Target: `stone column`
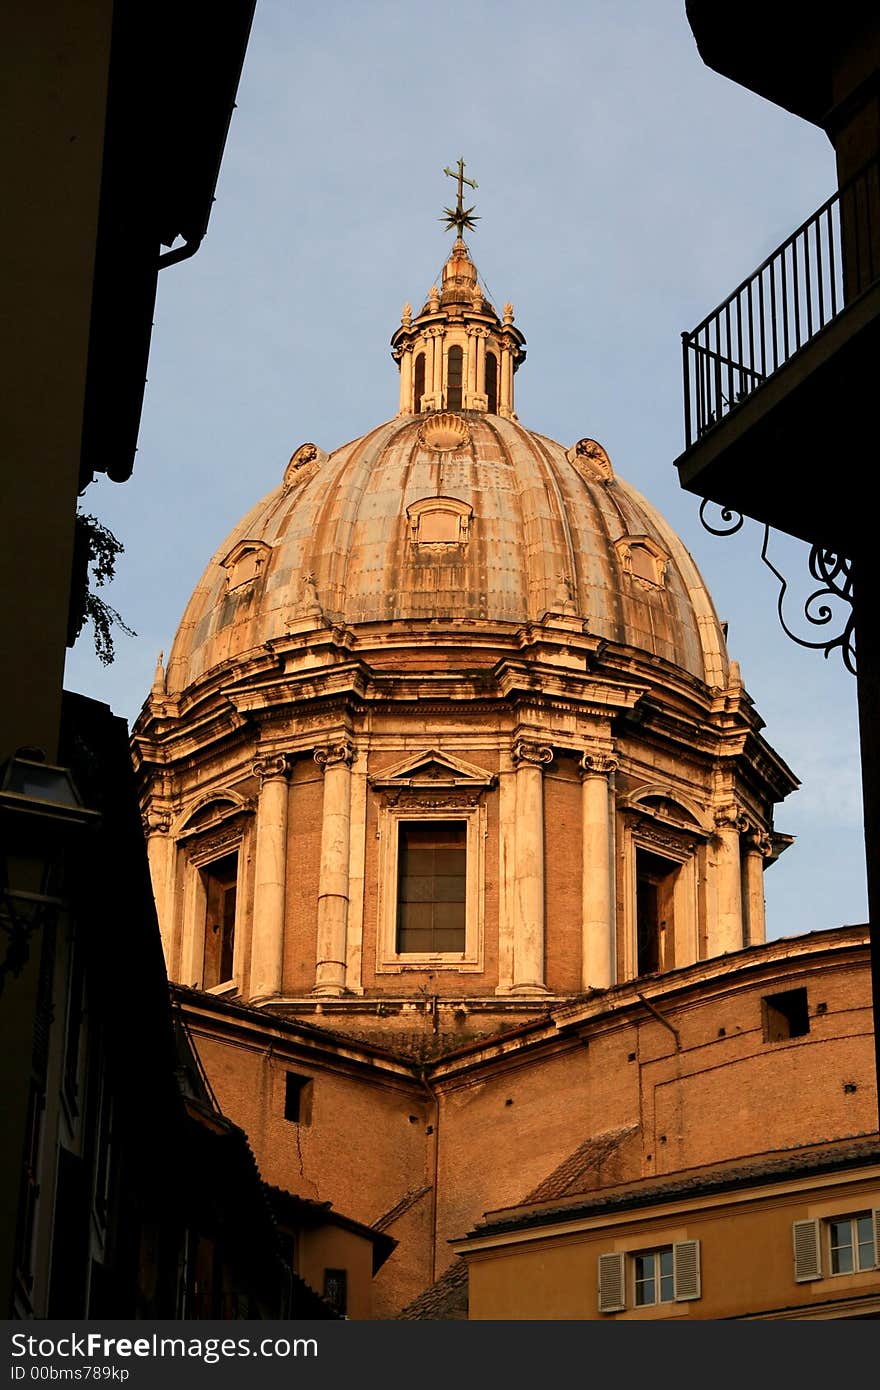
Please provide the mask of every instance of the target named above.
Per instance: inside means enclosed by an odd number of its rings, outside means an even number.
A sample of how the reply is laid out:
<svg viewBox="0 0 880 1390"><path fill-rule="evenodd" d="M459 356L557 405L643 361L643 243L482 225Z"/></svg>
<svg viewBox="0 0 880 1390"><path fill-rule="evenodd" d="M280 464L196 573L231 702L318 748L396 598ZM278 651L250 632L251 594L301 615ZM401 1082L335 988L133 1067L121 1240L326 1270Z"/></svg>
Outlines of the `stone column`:
<svg viewBox="0 0 880 1390"><path fill-rule="evenodd" d="M478 376L477 368L479 349L479 342L478 329L472 325L467 328L468 349L467 361L466 390L471 397L480 389L477 384Z"/></svg>
<svg viewBox="0 0 880 1390"><path fill-rule="evenodd" d="M345 993L347 932L348 919L351 800L351 766L355 751L351 743L346 738L316 751L314 757L324 776L320 873L317 909L317 945L316 976L313 994L326 997L338 997Z"/></svg>
<svg viewBox="0 0 880 1390"><path fill-rule="evenodd" d="M413 394L413 344L406 344L403 349L400 361L400 403L399 414L407 414L414 413Z"/></svg>
<svg viewBox="0 0 880 1390"><path fill-rule="evenodd" d="M616 976L614 867L612 830L614 806L611 779L619 764L614 755L585 752L580 761L582 772L582 821L583 825L582 892L582 985L585 990L592 988L605 989L614 984Z"/></svg>
<svg viewBox="0 0 880 1390"><path fill-rule="evenodd" d="M498 814L499 818L499 903L498 982L496 994L509 994L513 984L514 932L515 913L514 900L514 868L516 861L516 772L503 766L499 772Z"/></svg>
<svg viewBox="0 0 880 1390"><path fill-rule="evenodd" d="M738 808L732 804L717 811L715 818L714 856L715 864L715 916L714 933L710 920L708 935L709 953L713 955L739 950L744 944L742 888L742 869L740 853L740 832L742 821Z"/></svg>
<svg viewBox="0 0 880 1390"><path fill-rule="evenodd" d="M434 338L427 329L422 334L421 343L424 349L425 365L423 396L430 396L432 392L434 348ZM415 407L417 411L421 408L419 402L415 402Z"/></svg>
<svg viewBox="0 0 880 1390"><path fill-rule="evenodd" d="M160 929L160 934L168 973L171 978L177 978L174 972L179 969L179 961L174 958L179 954L180 934L180 923L176 919L173 886L173 868L175 860L176 846L170 834L171 816L167 811L152 809L143 816L143 822L154 901Z"/></svg>
<svg viewBox="0 0 880 1390"><path fill-rule="evenodd" d="M498 384L499 398L499 414L509 414L512 409L512 355L508 343L502 341L502 347L500 367L500 380Z"/></svg>
<svg viewBox="0 0 880 1390"><path fill-rule="evenodd" d="M476 383L476 392L482 395L486 395L486 346L488 335L488 330L482 327L477 330L476 346L477 350Z"/></svg>
<svg viewBox="0 0 880 1390"><path fill-rule="evenodd" d="M286 874L289 760L286 754L269 755L255 762L252 770L261 783L256 822L254 901L251 939L250 998L264 998L279 995L282 991Z"/></svg>
<svg viewBox="0 0 880 1390"><path fill-rule="evenodd" d="M432 392L438 409L442 408L443 400L443 329L434 326L430 331L433 339L433 377Z"/></svg>
<svg viewBox="0 0 880 1390"><path fill-rule="evenodd" d="M543 766L553 761L552 747L518 739L510 753L516 768L516 820L513 900L514 925L513 938L513 981L511 993L519 995L541 995L547 992L544 980L544 869Z"/></svg>
<svg viewBox="0 0 880 1390"><path fill-rule="evenodd" d="M769 857L772 849L770 835L754 826L744 836L744 876L743 892L745 912L745 945L762 944L766 938L765 904L763 878L765 858Z"/></svg>

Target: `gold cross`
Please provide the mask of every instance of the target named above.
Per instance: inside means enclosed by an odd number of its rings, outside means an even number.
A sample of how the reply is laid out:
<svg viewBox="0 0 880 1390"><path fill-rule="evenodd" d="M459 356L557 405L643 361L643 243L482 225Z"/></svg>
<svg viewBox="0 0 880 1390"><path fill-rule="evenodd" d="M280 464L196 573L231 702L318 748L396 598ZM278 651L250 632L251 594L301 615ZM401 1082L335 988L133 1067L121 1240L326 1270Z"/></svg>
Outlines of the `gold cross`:
<svg viewBox="0 0 880 1390"><path fill-rule="evenodd" d="M475 230L475 222L480 219L474 215L474 205L468 208L463 207L463 188L465 184L474 189L478 187L476 181L468 178L464 175L465 162L461 157L458 161L457 171L448 167L444 167L444 174L457 180L457 203L455 208L445 208L443 216L440 220L444 221L448 230L456 228L460 239L464 229Z"/></svg>

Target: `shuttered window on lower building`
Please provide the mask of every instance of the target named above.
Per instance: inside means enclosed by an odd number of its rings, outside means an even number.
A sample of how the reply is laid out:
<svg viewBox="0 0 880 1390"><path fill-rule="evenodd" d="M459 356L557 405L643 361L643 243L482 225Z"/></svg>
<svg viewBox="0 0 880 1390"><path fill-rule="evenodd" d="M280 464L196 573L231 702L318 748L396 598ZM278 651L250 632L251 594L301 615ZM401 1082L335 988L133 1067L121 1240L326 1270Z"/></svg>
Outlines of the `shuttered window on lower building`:
<svg viewBox="0 0 880 1390"><path fill-rule="evenodd" d="M670 1301L686 1301L701 1298L700 1241L693 1239L676 1242L659 1250L644 1252L616 1252L603 1254L598 1257L598 1311L604 1313L621 1312L628 1306L627 1293L629 1287L633 1306L643 1306ZM645 1274L652 1258L660 1265L660 1255L667 1259L671 1251L673 1275L671 1295L666 1291L661 1266L656 1278L648 1280Z"/></svg>

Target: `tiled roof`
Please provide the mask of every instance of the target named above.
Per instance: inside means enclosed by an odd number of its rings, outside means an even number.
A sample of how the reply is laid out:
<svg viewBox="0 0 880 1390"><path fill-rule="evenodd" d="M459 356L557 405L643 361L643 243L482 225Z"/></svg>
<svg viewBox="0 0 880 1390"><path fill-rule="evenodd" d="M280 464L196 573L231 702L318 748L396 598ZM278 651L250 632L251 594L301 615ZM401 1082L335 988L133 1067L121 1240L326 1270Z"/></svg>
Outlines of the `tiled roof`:
<svg viewBox="0 0 880 1390"><path fill-rule="evenodd" d="M468 1298L467 1267L464 1259L456 1258L440 1278L398 1314L398 1320L468 1320Z"/></svg>
<svg viewBox="0 0 880 1390"><path fill-rule="evenodd" d="M639 1209L658 1201L683 1200L699 1194L734 1190L756 1184L778 1182L800 1175L804 1176L880 1163L880 1143L877 1132L844 1140L830 1140L792 1150L748 1157L691 1170L666 1177L655 1176L603 1190L601 1194L572 1194L566 1199L561 1193L542 1200L534 1194L522 1204L487 1213L471 1234L531 1227L553 1221L578 1218L584 1215L631 1208Z"/></svg>
<svg viewBox="0 0 880 1390"><path fill-rule="evenodd" d="M620 1182L626 1176L623 1170L625 1142L639 1133L639 1126L633 1125L589 1137L547 1177L524 1198L524 1203L532 1204L588 1192L612 1182Z"/></svg>
<svg viewBox="0 0 880 1390"><path fill-rule="evenodd" d="M431 1191L432 1184L428 1183L407 1192L400 1200L373 1223L373 1228L378 1231L384 1231L410 1209L424 1196Z"/></svg>

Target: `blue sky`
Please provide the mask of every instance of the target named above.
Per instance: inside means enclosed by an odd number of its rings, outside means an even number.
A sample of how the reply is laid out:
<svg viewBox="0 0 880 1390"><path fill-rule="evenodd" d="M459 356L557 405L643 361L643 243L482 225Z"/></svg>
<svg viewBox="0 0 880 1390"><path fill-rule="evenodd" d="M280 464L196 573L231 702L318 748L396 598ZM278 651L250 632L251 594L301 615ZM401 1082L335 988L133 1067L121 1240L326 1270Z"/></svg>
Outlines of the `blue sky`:
<svg viewBox="0 0 880 1390"><path fill-rule="evenodd" d="M698 499L681 490L673 463L683 446L680 333L696 324L835 189L833 152L824 134L708 70L699 58L681 1L447 0L442 7L419 0L328 0L322 5L259 0L207 237L195 258L162 271L134 478L121 487L99 478L80 503L107 524L125 545L114 583L102 592L138 635L118 634L113 667L99 665L87 629L68 658L65 682L133 720L148 692L158 651L168 651L185 603L213 552L243 513L276 485L294 448L311 439L329 452L397 412L397 374L388 349L404 301L421 304L451 244L438 219L455 192L442 170L463 155L475 180L479 224L468 245L497 307L512 299L529 357L517 375L517 412L524 425L568 444L587 434L604 444L617 471L642 491L682 536L707 580L769 739L804 784L777 809L776 827L797 839L765 877L769 936L789 935L866 919L855 683L837 658L802 650L781 633L776 615L776 580L760 562L761 528L750 522L733 539L715 539L700 526ZM810 591L803 545L775 536L770 554L792 585L790 622Z"/></svg>

